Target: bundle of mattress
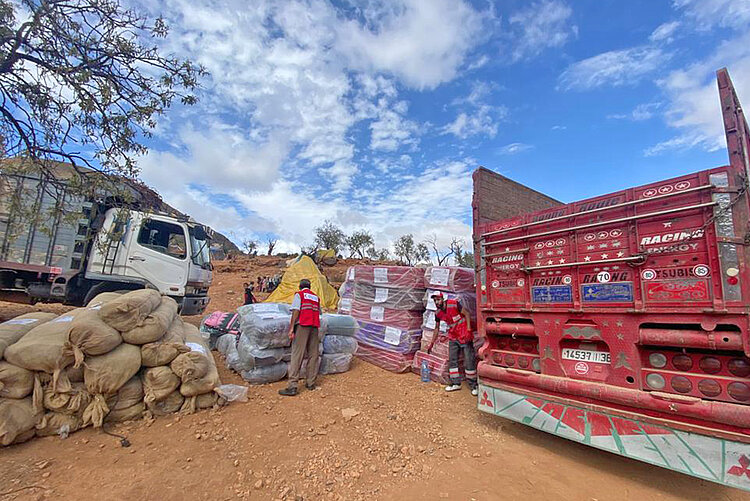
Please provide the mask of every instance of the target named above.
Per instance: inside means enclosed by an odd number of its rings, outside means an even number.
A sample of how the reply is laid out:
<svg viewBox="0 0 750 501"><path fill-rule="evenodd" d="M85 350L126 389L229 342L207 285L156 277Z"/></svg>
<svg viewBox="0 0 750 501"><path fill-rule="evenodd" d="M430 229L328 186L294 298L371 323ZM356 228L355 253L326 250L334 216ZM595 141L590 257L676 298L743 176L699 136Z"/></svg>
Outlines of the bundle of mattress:
<svg viewBox="0 0 750 501"><path fill-rule="evenodd" d="M356 356L390 371L403 372L409 369L413 355L420 348L421 330L424 308L424 269L399 266L355 266L348 269L347 280L341 289L343 294L339 312L349 313L359 322L360 328L356 335L359 345Z"/></svg>
<svg viewBox="0 0 750 501"><path fill-rule="evenodd" d="M240 333L240 316L235 312L228 312L216 311L202 319L200 327L200 332L206 333L210 336L209 343L211 349L215 349L218 338L226 334L230 334L238 337Z"/></svg>

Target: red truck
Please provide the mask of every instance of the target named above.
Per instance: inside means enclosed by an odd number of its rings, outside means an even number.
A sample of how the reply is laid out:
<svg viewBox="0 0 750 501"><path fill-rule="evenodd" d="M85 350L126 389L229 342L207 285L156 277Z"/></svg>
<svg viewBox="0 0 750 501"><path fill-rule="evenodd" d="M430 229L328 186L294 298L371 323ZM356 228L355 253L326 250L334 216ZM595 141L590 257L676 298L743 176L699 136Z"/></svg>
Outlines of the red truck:
<svg viewBox="0 0 750 501"><path fill-rule="evenodd" d="M487 211L485 177L475 173L473 207L475 246L479 275L477 282L478 327L488 340L480 351L478 409L584 444L722 484L750 490L750 206L748 190L750 144L748 126L726 69L716 72L729 154L729 165L500 220Z"/></svg>

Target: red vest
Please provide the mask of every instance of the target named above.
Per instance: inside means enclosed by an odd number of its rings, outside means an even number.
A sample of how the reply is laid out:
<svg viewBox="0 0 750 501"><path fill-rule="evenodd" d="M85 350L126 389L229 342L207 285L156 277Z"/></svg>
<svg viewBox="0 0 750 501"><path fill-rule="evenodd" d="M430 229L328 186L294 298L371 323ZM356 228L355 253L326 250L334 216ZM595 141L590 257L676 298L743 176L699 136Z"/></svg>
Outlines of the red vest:
<svg viewBox="0 0 750 501"><path fill-rule="evenodd" d="M458 341L465 344L472 341L472 336L467 327L466 322L459 308L457 299L449 299L445 301L445 310L440 310L435 314L438 319L447 323L449 327L448 334L449 339Z"/></svg>
<svg viewBox="0 0 750 501"><path fill-rule="evenodd" d="M313 293L310 289L303 289L295 293L299 295L300 300L299 325L304 326L320 327L320 301L317 295Z"/></svg>

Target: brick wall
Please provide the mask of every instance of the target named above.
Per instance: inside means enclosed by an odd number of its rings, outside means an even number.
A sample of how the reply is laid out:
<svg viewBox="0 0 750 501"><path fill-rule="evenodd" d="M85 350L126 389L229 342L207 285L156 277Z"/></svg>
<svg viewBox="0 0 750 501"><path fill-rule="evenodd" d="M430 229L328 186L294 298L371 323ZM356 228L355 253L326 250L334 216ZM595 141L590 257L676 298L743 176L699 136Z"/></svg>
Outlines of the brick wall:
<svg viewBox="0 0 750 501"><path fill-rule="evenodd" d="M509 218L517 215L562 205L563 203L483 167L479 167L473 174L474 184L474 194L473 205L475 217L479 217L475 223L484 224L488 222Z"/></svg>

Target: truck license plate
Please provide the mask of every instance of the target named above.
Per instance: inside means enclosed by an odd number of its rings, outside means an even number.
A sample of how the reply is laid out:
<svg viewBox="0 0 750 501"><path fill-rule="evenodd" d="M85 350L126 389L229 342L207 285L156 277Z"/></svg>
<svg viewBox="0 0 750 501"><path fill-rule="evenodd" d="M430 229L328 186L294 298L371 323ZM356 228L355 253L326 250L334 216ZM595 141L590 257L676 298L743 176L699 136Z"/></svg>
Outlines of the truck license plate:
<svg viewBox="0 0 750 501"><path fill-rule="evenodd" d="M562 359L606 364L611 364L611 357L609 352L604 352L589 350L565 348L562 351Z"/></svg>

